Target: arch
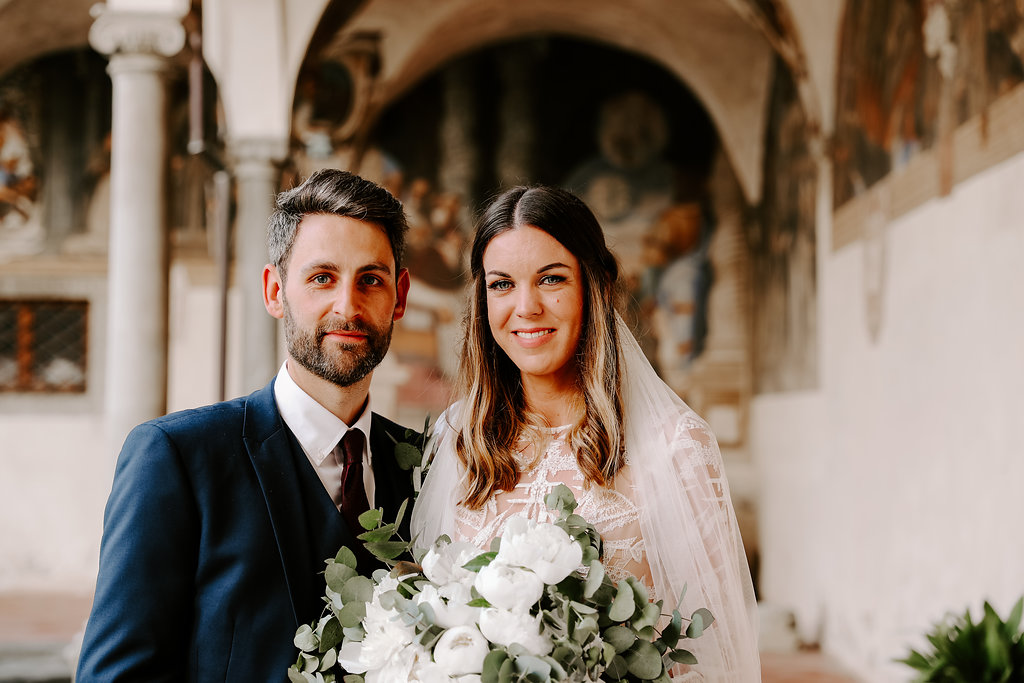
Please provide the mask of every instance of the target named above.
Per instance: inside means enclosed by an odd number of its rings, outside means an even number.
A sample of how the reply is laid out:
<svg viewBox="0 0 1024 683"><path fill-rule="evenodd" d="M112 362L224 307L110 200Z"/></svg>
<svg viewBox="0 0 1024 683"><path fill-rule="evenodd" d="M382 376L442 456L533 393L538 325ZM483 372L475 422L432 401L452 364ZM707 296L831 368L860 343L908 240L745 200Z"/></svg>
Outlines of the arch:
<svg viewBox="0 0 1024 683"><path fill-rule="evenodd" d="M658 63L677 76L702 100L717 128L726 153L732 163L747 200L755 204L761 196L765 108L774 60L772 49L762 36L720 0L695 0L685 3L670 3L659 0L642 0L627 6L609 2L598 12L588 0L564 0L558 3L536 0L506 3L495 0L481 0L435 3L425 0L384 0L374 3L340 33L337 40L325 48L329 53L348 31L375 30L382 34L382 68L374 105L378 111L446 61L489 44L540 33L552 33L596 41L639 54Z"/></svg>

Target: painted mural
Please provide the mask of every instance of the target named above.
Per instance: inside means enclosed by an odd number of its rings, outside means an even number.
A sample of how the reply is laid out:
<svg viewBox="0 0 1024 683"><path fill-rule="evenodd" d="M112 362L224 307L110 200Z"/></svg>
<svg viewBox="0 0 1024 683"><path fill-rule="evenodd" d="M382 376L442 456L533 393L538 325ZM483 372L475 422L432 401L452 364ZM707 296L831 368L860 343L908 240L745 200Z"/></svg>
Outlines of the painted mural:
<svg viewBox="0 0 1024 683"><path fill-rule="evenodd" d="M753 311L753 335L758 341L753 353L754 387L757 393L796 391L814 388L817 384L817 306L815 213L817 197L817 167L808 147L805 116L790 72L779 62L769 108L765 172L764 197L756 220L751 222L746 233L751 252L754 300Z"/></svg>
<svg viewBox="0 0 1024 683"><path fill-rule="evenodd" d="M901 169L918 151L932 148L940 138L950 135L957 125L984 112L990 103L1024 80L1024 4L1016 0L891 0L850 0L846 5L842 28L834 147L834 206L838 207L867 189L891 171Z"/></svg>

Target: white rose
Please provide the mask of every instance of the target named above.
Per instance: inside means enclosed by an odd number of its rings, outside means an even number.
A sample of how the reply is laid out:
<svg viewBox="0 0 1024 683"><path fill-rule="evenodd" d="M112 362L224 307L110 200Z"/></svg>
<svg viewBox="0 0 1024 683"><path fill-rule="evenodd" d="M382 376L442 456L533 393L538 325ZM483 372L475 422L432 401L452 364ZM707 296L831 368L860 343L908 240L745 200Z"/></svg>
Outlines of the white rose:
<svg viewBox="0 0 1024 683"><path fill-rule="evenodd" d="M497 559L507 564L526 567L532 570L547 584L557 584L578 568L582 560L582 547L561 528L549 523L539 523L522 516L512 516L504 527Z"/></svg>
<svg viewBox="0 0 1024 683"><path fill-rule="evenodd" d="M429 584L422 585L421 592L414 598L418 604L423 603L430 605L435 616L435 624L446 629L458 626L473 624L477 621L480 608L467 606L469 602L473 599L470 586L460 583L451 583L439 587Z"/></svg>
<svg viewBox="0 0 1024 683"><path fill-rule="evenodd" d="M482 673L483 662L489 651L489 645L486 639L475 626L457 626L444 631L433 648L433 660L444 669L449 676L459 676L467 674Z"/></svg>
<svg viewBox="0 0 1024 683"><path fill-rule="evenodd" d="M511 565L495 560L478 572L474 585L481 596L487 600L492 606L509 610L525 612L540 600L544 589L544 583L538 575L529 569Z"/></svg>
<svg viewBox="0 0 1024 683"><path fill-rule="evenodd" d="M518 643L535 656L542 656L548 654L552 648L552 641L543 631L543 624L539 617L526 613L514 612L497 608L487 608L481 612L479 625L480 631L490 642L502 646Z"/></svg>
<svg viewBox="0 0 1024 683"><path fill-rule="evenodd" d="M453 542L448 544L435 544L424 557L421 563L426 578L436 585L443 585L455 582L472 584L475 574L462 566L483 552L469 542Z"/></svg>

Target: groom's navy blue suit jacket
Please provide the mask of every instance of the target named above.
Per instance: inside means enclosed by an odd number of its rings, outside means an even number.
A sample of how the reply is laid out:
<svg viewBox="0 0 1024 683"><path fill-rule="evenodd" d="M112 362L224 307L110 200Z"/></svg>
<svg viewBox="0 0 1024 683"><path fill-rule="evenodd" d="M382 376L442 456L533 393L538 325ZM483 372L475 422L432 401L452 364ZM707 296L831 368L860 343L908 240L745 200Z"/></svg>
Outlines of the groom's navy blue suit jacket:
<svg viewBox="0 0 1024 683"><path fill-rule="evenodd" d="M297 626L319 619L323 605L323 559L333 556L341 545L357 543L277 409L271 383L247 397L165 416L136 427L124 442L106 509L95 600L85 634L77 681L283 681L298 653L292 642ZM394 457L394 439L402 440L406 429L374 414L371 431L376 507L384 507L386 520L394 519L398 506L412 494L410 473L400 470Z"/></svg>

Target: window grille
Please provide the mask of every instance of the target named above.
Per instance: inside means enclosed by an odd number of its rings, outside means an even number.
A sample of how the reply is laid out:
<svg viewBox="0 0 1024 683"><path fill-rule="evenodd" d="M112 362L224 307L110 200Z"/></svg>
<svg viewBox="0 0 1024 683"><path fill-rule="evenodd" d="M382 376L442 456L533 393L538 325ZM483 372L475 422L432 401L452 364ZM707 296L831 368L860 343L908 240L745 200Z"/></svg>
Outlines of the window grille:
<svg viewBox="0 0 1024 683"><path fill-rule="evenodd" d="M0 300L0 392L32 392L51 393L84 392L86 388L86 365L88 301L26 300Z"/></svg>

